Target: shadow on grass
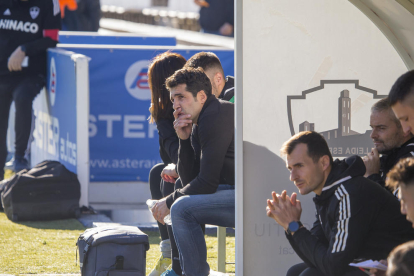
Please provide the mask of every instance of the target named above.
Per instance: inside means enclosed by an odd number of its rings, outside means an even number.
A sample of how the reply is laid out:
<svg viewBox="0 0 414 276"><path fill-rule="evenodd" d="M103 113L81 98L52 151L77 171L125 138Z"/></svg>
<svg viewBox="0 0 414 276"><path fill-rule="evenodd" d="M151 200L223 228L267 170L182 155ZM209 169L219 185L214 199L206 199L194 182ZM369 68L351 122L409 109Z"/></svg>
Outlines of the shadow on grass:
<svg viewBox="0 0 414 276"><path fill-rule="evenodd" d="M86 228L76 219L62 219L62 220L40 221L23 221L15 222L9 221L12 223L23 225L27 227L38 229L52 230L85 230ZM4 213L4 211L0 211L0 213Z"/></svg>

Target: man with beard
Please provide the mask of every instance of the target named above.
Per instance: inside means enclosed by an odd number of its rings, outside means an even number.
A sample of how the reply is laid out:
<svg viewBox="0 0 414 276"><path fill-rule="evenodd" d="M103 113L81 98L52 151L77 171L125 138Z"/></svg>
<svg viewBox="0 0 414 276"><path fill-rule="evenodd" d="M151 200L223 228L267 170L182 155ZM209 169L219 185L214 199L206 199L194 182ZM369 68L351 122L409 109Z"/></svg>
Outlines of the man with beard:
<svg viewBox="0 0 414 276"><path fill-rule="evenodd" d="M234 135L234 104L217 99L212 93L211 81L201 68L183 68L167 79L165 84L170 93L175 118L174 127L179 138L179 149L177 166L179 175L184 188L177 189L171 194L159 200L152 210L154 218L164 224L164 217L171 212L171 217L173 233L179 252L180 263L183 275L194 276L218 275L217 272L210 272L210 268L207 262L207 250L203 232L199 224L209 224L227 227L235 227L235 206ZM201 146L198 154L193 146L195 132L197 135L197 144ZM174 270L168 270L161 275L177 276Z"/></svg>
<svg viewBox="0 0 414 276"><path fill-rule="evenodd" d="M388 98L384 98L373 105L371 109L370 124L372 130L371 137L374 143L375 148L372 149L372 152L363 158L366 169L365 177L378 183L383 186L385 185L385 179L387 174L396 163L401 159L407 157L412 157L414 154L414 136L409 132L404 132L400 122L395 116L391 108L390 102Z"/></svg>
<svg viewBox="0 0 414 276"><path fill-rule="evenodd" d="M283 144L281 154L286 156L286 165L290 172L290 179L298 189L301 195L315 193L314 202L316 210L316 219L311 229L306 229L300 221L302 208L295 192L289 197L285 190L279 195L272 191L272 200L267 201L267 216L272 218L285 229L287 238L294 250L303 262L290 268L286 276L353 276L366 275L361 270L348 266L355 259L364 259L381 260L386 258L391 250L398 245L413 239L414 231L399 210L400 204L396 198L375 183L363 177L365 170L362 159L358 156L352 156L342 160L333 160L328 146L322 135L316 132L307 131L296 134Z"/></svg>

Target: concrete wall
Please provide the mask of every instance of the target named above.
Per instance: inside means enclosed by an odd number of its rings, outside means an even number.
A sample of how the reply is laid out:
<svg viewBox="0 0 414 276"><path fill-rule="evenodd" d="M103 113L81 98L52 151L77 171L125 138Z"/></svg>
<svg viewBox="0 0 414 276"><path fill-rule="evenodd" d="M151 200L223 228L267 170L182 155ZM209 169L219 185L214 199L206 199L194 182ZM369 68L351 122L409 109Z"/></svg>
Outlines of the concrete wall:
<svg viewBox="0 0 414 276"><path fill-rule="evenodd" d="M329 142L336 158L357 153L363 155L371 145L369 138L369 117L371 105L389 92L391 86L398 76L407 70L402 60L385 36L361 11L348 1L340 0L285 1L281 0L236 0L236 134L237 163L236 218L236 275L284 275L290 266L300 261L285 238L284 231L276 222L265 215L266 199L271 197L271 191L281 192L285 188L289 194L297 189L289 179L289 173L279 152L283 142L299 131L299 125L306 121L313 123L317 132L337 130L339 117L338 105L341 91L348 90L351 100L350 124L353 131L351 135ZM302 221L308 228L314 221L313 193L305 196L299 196L303 206Z"/></svg>

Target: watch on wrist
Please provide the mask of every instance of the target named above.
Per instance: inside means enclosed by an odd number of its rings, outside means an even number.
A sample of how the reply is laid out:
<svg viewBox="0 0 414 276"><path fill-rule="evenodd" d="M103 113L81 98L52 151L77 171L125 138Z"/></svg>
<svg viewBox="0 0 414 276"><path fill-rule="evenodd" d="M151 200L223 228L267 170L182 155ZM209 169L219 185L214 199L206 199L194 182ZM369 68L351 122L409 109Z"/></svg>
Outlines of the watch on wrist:
<svg viewBox="0 0 414 276"><path fill-rule="evenodd" d="M20 45L20 50L26 53L26 49L25 45Z"/></svg>
<svg viewBox="0 0 414 276"><path fill-rule="evenodd" d="M292 235L292 233L297 231L299 228L303 226L303 224L299 221L293 221L289 223L287 230L286 229L287 234Z"/></svg>

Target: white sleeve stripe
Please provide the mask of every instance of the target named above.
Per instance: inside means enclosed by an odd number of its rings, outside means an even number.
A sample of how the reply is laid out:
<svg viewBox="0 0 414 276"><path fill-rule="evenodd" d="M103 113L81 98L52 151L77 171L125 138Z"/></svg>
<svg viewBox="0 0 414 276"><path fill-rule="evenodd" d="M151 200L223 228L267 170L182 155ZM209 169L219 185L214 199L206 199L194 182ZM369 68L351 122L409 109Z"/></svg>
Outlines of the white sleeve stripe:
<svg viewBox="0 0 414 276"><path fill-rule="evenodd" d="M414 156L414 152L412 151L410 152L412 156Z"/></svg>
<svg viewBox="0 0 414 276"><path fill-rule="evenodd" d="M335 242L333 246L332 253L335 253L336 251L336 247L338 243L339 239L340 231L339 232L340 227L340 223L341 219L337 221L337 228L338 230L335 238ZM338 190L334 192L339 202L341 198L339 195ZM342 202L340 202L340 211L339 209L340 219L342 216Z"/></svg>
<svg viewBox="0 0 414 276"><path fill-rule="evenodd" d="M337 232L335 238L335 242L333 246L332 253L346 250L345 249L348 236L349 220L351 216L351 211L350 206L349 195L345 189L343 185L340 185L335 193L335 195L340 202L339 218L337 225Z"/></svg>
<svg viewBox="0 0 414 276"><path fill-rule="evenodd" d="M348 210L346 207L347 198L345 196L345 200L341 201L344 206L345 213L343 217L342 218L342 227L341 242L342 248L339 244L337 249L338 253L341 249L342 252L345 246L346 242L345 237L348 232L348 230L346 226L348 225L347 220L348 222ZM341 191L343 197L343 193L341 190L342 184L339 188L340 192Z"/></svg>
<svg viewBox="0 0 414 276"><path fill-rule="evenodd" d="M348 236L348 232L349 220L351 216L351 212L349 195L344 186L342 185L341 184L340 188L345 195L344 206L346 203L346 207L347 213L345 219L345 226L344 241L342 246L341 251L344 251L345 249Z"/></svg>
<svg viewBox="0 0 414 276"><path fill-rule="evenodd" d="M338 191L341 196L341 207L343 211L343 212L340 218L341 226L341 230L340 232L338 245L336 249L336 252L339 252L341 247L343 243L344 234L345 230L344 220L347 216L346 209L345 201L343 199L344 196L339 185Z"/></svg>

